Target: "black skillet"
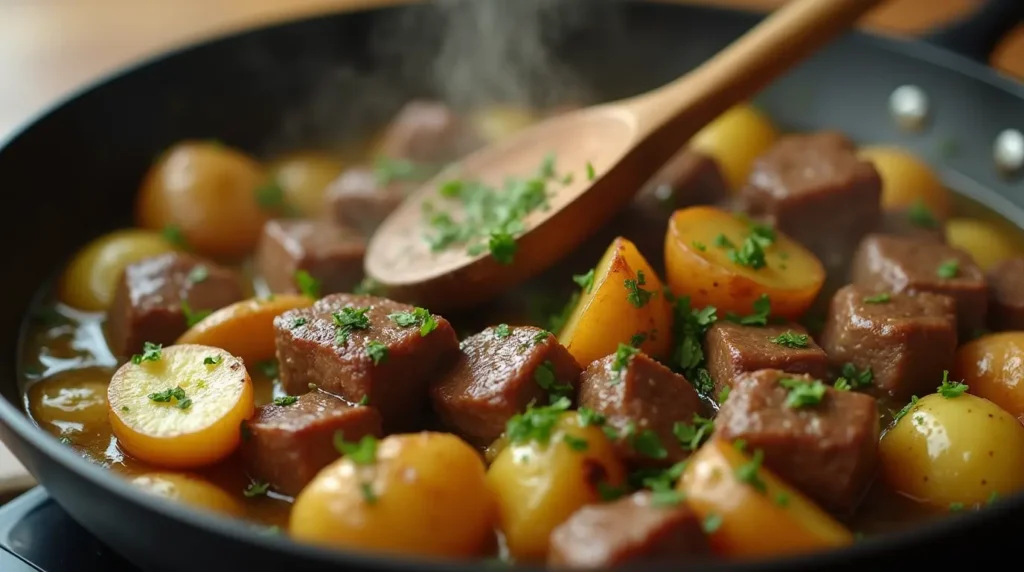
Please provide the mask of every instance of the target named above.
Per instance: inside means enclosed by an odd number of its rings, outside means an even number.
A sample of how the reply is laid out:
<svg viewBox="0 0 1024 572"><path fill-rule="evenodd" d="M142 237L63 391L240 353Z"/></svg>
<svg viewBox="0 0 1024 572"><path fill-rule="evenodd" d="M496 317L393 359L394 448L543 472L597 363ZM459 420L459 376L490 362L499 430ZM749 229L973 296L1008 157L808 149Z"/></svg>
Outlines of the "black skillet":
<svg viewBox="0 0 1024 572"><path fill-rule="evenodd" d="M63 261L90 238L127 223L136 188L152 158L171 143L187 138L216 138L256 153L337 140L382 123L405 98L436 95L467 105L508 92L537 105L590 92L605 100L645 91L690 69L757 22L758 15L703 7L591 0L540 1L504 0L509 25L537 6L546 6L539 30L501 28L505 51L470 8L446 17L430 6L407 6L333 15L240 34L157 58L81 91L25 127L0 149L0 184L5 190L8 222L0 228L8 275L0 314L0 386L0 437L73 518L143 570L455 570L483 568L393 560L319 550L256 532L251 527L155 499L125 485L117 476L80 458L32 424L23 411L16 360L19 337L29 304ZM991 151L998 133L1008 128L1024 129L1024 87L982 65L998 38L1024 17L1022 0L991 1L975 18L934 36L963 55L925 44L857 34L847 36L767 90L758 102L781 127L796 130L836 128L863 142L891 142L911 148L936 164L951 187L1024 227L1024 182L998 174ZM847 569L872 570L969 560L975 565L1013 545L1024 516L1024 496L1018 494L982 512L953 517L903 533L869 539L848 550L792 560L749 564L759 570ZM887 107L891 92L904 84L917 85L929 96L931 112L923 130L912 134L898 128ZM458 52L476 54L478 71L492 70L467 93L456 83L431 81L431 64L446 37L448 49L437 68L454 70ZM538 74L535 68L499 63L513 52L517 33L543 38L561 67ZM445 26L468 18L476 31L456 33Z"/></svg>

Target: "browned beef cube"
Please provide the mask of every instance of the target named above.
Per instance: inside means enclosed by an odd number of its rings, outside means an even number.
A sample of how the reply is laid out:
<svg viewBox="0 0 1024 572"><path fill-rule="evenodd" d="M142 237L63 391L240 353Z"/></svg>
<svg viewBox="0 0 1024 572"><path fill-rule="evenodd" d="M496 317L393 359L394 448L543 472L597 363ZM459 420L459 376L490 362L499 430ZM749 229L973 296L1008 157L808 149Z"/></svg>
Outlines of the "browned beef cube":
<svg viewBox="0 0 1024 572"><path fill-rule="evenodd" d="M431 395L434 410L443 424L468 442L481 447L489 445L502 434L509 419L532 403L545 405L558 395L574 398L581 369L574 359L550 332L534 327L522 326L507 328L489 328L464 340L461 344L462 353L455 365L432 384Z"/></svg>
<svg viewBox="0 0 1024 572"><path fill-rule="evenodd" d="M239 276L231 270L194 256L182 253L170 253L145 259L127 266L116 286L114 297L109 313L108 328L110 349L115 355L124 357L141 351L144 343L171 344L188 329L190 320L194 322L211 312L240 300L245 296Z"/></svg>
<svg viewBox="0 0 1024 572"><path fill-rule="evenodd" d="M825 378L828 373L828 359L825 353L803 327L795 324L781 325L770 325L762 327L742 325L727 321L717 321L708 331L705 341L705 352L708 370L715 385L715 396L723 391L725 387L733 387L735 377L744 373L765 369L777 369L791 373L807 374L817 378Z"/></svg>
<svg viewBox="0 0 1024 572"><path fill-rule="evenodd" d="M880 431L877 403L873 397L862 393L836 390L808 376L790 374L777 370L763 370L740 375L715 420L715 437L729 441L744 440L748 451L763 451L764 465L830 511L847 514L856 507L874 476L877 464L877 443ZM812 383L824 394L810 392L820 396L820 401L810 398L795 400L790 395L799 395L799 384Z"/></svg>
<svg viewBox="0 0 1024 572"><path fill-rule="evenodd" d="M1016 330L1024 330L1024 257L1015 257L996 264L988 273L989 298L988 325L992 331Z"/></svg>
<svg viewBox="0 0 1024 572"><path fill-rule="evenodd" d="M641 491L611 503L590 505L580 508L567 520L552 531L547 563L553 567L589 569L602 569L631 564L636 565L663 562L682 563L689 557L697 559L710 553L710 549L698 515L684 504L662 506L652 502L652 493Z"/></svg>
<svg viewBox="0 0 1024 572"><path fill-rule="evenodd" d="M284 494L295 496L323 468L340 456L333 443L336 432L342 432L345 441L357 441L366 435L381 436L381 418L376 409L368 406L353 405L339 398L320 391L310 391L288 403L289 399L258 407L254 415L243 427L243 440L240 450L245 468L251 477L270 484L274 489Z"/></svg>
<svg viewBox="0 0 1024 572"><path fill-rule="evenodd" d="M987 310L988 300L987 284L983 272L966 252L950 246L934 242L884 235L870 235L864 239L852 263L852 280L855 285L877 292L898 292L911 293L929 292L951 296L956 302L957 321L960 333L966 337L983 327Z"/></svg>
<svg viewBox="0 0 1024 572"><path fill-rule="evenodd" d="M451 109L442 103L431 101L411 101L404 106L394 118L382 136L379 152L382 156L415 162L436 165L452 161L477 148L481 143L480 139L469 125L458 117Z"/></svg>
<svg viewBox="0 0 1024 572"><path fill-rule="evenodd" d="M415 184L402 181L383 181L373 169L366 167L356 167L346 171L328 186L325 192L326 209L333 222L343 227L354 229L366 237L370 237L383 220L400 204L408 192L415 188Z"/></svg>
<svg viewBox="0 0 1024 572"><path fill-rule="evenodd" d="M922 219L918 216L914 216L912 210L895 210L884 212L875 233L880 234L897 236L941 243L946 243L944 223L933 219Z"/></svg>
<svg viewBox="0 0 1024 572"><path fill-rule="evenodd" d="M299 291L295 274L302 269L320 283L320 294L348 292L361 281L363 274L363 261L366 245L365 239L356 233L322 220L281 219L268 221L265 225L256 253L256 269L271 291L277 293L294 293Z"/></svg>
<svg viewBox="0 0 1024 572"><path fill-rule="evenodd" d="M871 290L849 285L837 291L833 298L820 341L832 364L838 368L851 363L861 372L868 370L878 392L904 399L913 395L931 392L941 379L943 371L951 369L957 344L956 305L951 297L925 292L914 295L891 293L878 294Z"/></svg>
<svg viewBox="0 0 1024 572"><path fill-rule="evenodd" d="M624 366L615 354L596 360L588 366L580 378L579 405L593 410L605 416L607 424L617 436L615 440L616 449L620 457L628 462L642 465L671 464L683 459L689 455L672 432L675 422L692 423L695 414L704 415L704 407L696 391L684 377L675 373L643 353L635 353Z"/></svg>
<svg viewBox="0 0 1024 572"><path fill-rule="evenodd" d="M831 131L805 135L793 135L781 138L772 148L756 160L746 185L741 192L743 202L751 215L767 217L778 228L801 243L818 256L827 269L836 271L845 267L862 237L877 226L880 216L881 180L873 165L858 158L854 144L843 135Z"/></svg>
<svg viewBox="0 0 1024 572"><path fill-rule="evenodd" d="M335 294L324 297L309 308L288 311L274 319L280 380L287 393L295 395L307 392L310 384L356 403L364 398L381 413L385 431L389 433L418 428L428 407L428 382L457 357L459 342L448 320L413 307L378 297L344 294Z"/></svg>

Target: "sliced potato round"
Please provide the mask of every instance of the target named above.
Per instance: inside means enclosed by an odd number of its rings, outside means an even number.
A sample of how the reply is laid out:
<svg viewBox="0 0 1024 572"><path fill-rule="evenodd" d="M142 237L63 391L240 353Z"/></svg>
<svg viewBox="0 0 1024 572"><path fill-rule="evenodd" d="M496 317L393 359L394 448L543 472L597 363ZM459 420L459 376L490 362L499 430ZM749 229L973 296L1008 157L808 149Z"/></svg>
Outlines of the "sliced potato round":
<svg viewBox="0 0 1024 572"><path fill-rule="evenodd" d="M250 364L271 359L275 356L275 337L273 325L274 318L287 311L312 305L313 299L301 295L279 294L269 299L253 298L235 303L218 310L203 319L179 337L176 344L197 344L221 348Z"/></svg>
<svg viewBox="0 0 1024 572"><path fill-rule="evenodd" d="M144 354L134 357L114 374L107 391L110 423L121 447L132 456L157 466L172 468L193 468L212 464L231 454L240 443L240 424L252 415L254 407L252 382L241 360L219 348L190 344L166 347L148 346Z"/></svg>
<svg viewBox="0 0 1024 572"><path fill-rule="evenodd" d="M215 485L199 476L181 473L155 472L136 477L130 481L132 485L148 493L192 506L238 518L245 516L245 511L240 501L230 495Z"/></svg>

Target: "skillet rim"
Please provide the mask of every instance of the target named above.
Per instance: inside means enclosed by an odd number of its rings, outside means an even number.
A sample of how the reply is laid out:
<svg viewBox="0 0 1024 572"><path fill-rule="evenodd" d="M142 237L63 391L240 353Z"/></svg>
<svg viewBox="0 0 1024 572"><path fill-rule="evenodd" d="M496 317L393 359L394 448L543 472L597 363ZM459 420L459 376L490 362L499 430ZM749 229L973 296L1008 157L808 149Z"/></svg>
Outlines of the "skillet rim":
<svg viewBox="0 0 1024 572"><path fill-rule="evenodd" d="M123 501L142 506L203 533L227 537L251 547L269 544L272 549L287 555L337 566L352 565L365 567L426 571L476 570L482 565L479 561L465 562L402 557L328 549L293 541L286 537L258 532L253 524L186 507L151 495L126 485L109 471L73 452L36 426L25 412L5 397L0 400L0 422L26 444L70 472ZM868 538L849 547L790 557L748 561L708 561L695 567L701 570L789 570L841 565L849 560L887 553L893 554L906 547L953 536L956 531L981 525L1012 512L1024 515L1024 492L1003 499L982 511L971 511L916 525L908 529ZM84 96L141 70L157 66L184 53L207 48L273 29L351 14L402 10L413 4L411 0L385 6L327 11L199 37L121 66L64 94L31 114L0 138L0 153L48 117ZM857 29L847 35L866 49L905 57L937 67L939 73L951 73L1024 101L1024 84L988 66L951 51L918 40L897 38ZM764 13L735 8L690 4L671 5L661 0L627 0L632 3L669 6L674 9L708 13L723 18L761 19ZM653 570L676 568L667 563L644 567ZM519 565L515 570L545 570L537 567ZM16 376L21 374L17 354L14 360ZM26 325L23 317L19 335Z"/></svg>

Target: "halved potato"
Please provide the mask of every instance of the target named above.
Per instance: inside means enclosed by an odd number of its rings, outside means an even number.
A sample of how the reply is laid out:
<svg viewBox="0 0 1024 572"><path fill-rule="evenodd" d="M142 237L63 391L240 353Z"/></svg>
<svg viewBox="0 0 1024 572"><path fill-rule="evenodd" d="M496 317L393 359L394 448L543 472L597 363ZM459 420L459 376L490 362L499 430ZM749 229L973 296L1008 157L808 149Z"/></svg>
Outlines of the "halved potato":
<svg viewBox="0 0 1024 572"><path fill-rule="evenodd" d="M755 159L771 147L777 137L776 129L768 118L749 104L745 103L735 106L718 117L692 137L689 144L694 149L710 156L716 160L731 188L735 191L741 188L746 182Z"/></svg>
<svg viewBox="0 0 1024 572"><path fill-rule="evenodd" d="M273 325L274 318L289 310L308 307L314 302L308 296L288 294L278 294L269 299L255 298L241 301L217 310L197 323L179 337L176 344L197 344L221 348L238 357L250 365L274 358L275 354L275 337Z"/></svg>
<svg viewBox="0 0 1024 572"><path fill-rule="evenodd" d="M153 472L136 477L130 481L132 485L148 493L195 507L219 513L233 517L240 518L244 516L245 510L240 501L210 482L198 476L181 473L163 472Z"/></svg>
<svg viewBox="0 0 1024 572"><path fill-rule="evenodd" d="M882 181L882 207L887 210L902 210L917 205L924 205L939 222L945 220L950 214L950 198L949 193L929 165L909 151L900 147L880 145L878 146L867 146L859 150L859 155L873 163Z"/></svg>

